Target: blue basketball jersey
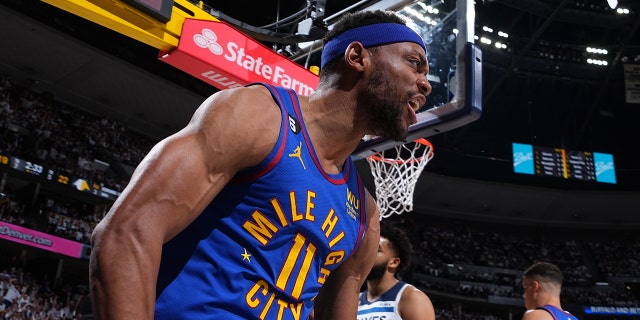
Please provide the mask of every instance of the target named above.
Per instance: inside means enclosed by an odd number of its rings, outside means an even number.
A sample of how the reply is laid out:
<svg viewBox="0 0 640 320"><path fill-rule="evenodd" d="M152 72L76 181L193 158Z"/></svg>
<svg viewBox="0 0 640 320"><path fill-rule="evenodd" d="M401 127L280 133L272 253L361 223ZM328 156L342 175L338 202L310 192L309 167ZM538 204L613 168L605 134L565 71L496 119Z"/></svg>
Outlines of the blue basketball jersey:
<svg viewBox="0 0 640 320"><path fill-rule="evenodd" d="M357 320L400 320L402 319L398 310L398 306L403 292L410 285L402 281L400 281L374 301L369 302L367 298L367 291L361 292L359 298Z"/></svg>
<svg viewBox="0 0 640 320"><path fill-rule="evenodd" d="M164 246L158 280L155 319L307 319L313 307L313 300L329 274L357 248L364 235L366 219L364 186L351 159L347 159L340 174L329 174L322 169L306 129L297 96L292 90L266 85L281 109L282 123L277 143L265 160L257 166L237 174L194 222Z"/></svg>
<svg viewBox="0 0 640 320"><path fill-rule="evenodd" d="M554 306L550 305L544 305L546 306L539 307L536 309L541 309L546 311L551 314L554 320L578 320L578 318L574 316L570 313L567 311L562 310Z"/></svg>

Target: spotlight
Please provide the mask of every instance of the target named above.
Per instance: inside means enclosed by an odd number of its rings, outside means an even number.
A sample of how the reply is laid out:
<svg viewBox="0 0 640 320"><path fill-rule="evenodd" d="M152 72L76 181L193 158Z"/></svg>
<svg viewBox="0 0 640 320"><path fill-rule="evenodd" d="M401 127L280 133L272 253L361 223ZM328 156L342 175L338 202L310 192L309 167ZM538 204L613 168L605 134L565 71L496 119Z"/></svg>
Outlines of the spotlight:
<svg viewBox="0 0 640 320"><path fill-rule="evenodd" d="M615 9L618 5L618 0L607 0L608 3L611 9Z"/></svg>

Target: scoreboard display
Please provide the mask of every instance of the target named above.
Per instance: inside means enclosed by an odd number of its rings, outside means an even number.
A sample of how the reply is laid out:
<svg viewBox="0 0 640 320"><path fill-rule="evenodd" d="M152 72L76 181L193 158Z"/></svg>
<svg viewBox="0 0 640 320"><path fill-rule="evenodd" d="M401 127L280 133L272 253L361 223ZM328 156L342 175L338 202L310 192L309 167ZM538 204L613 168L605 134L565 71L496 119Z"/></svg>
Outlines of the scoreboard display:
<svg viewBox="0 0 640 320"><path fill-rule="evenodd" d="M58 173L51 169L46 168L39 164L28 161L15 157L11 157L7 156L8 162L8 166L13 169L22 172L28 173L33 175L38 176L50 181L56 181L65 184L69 184L69 179L70 179L67 175Z"/></svg>
<svg viewBox="0 0 640 320"><path fill-rule="evenodd" d="M549 176L567 179L571 179L616 184L616 179L614 162L612 154L569 150L562 148L553 148L549 147L533 146L529 144L513 143L513 167L515 173L535 175L538 176Z"/></svg>
<svg viewBox="0 0 640 320"><path fill-rule="evenodd" d="M63 172L59 172L55 170L34 162L26 160L6 154L0 153L0 170L3 167L8 168L35 176L44 181L50 181L68 186L82 192L89 192L97 196L109 199L114 200L120 195L120 192L106 187L99 183L94 183L82 177L75 177Z"/></svg>

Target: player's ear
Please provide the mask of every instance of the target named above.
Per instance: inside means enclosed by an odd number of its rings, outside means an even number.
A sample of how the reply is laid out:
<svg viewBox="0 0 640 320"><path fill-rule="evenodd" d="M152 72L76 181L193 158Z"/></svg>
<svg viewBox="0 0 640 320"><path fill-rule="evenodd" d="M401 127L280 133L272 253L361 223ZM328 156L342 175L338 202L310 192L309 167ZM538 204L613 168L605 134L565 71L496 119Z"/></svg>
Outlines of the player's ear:
<svg viewBox="0 0 640 320"><path fill-rule="evenodd" d="M348 66L355 69L359 71L363 70L366 62L365 61L369 56L369 52L359 41L355 41L350 44L345 51L345 57L344 55L345 62Z"/></svg>
<svg viewBox="0 0 640 320"><path fill-rule="evenodd" d="M532 286L534 290L534 292L536 292L540 291L541 287L541 283L539 281L535 280L532 282Z"/></svg>
<svg viewBox="0 0 640 320"><path fill-rule="evenodd" d="M390 259L388 263L388 267L397 268L399 267L401 261L399 257L394 257Z"/></svg>

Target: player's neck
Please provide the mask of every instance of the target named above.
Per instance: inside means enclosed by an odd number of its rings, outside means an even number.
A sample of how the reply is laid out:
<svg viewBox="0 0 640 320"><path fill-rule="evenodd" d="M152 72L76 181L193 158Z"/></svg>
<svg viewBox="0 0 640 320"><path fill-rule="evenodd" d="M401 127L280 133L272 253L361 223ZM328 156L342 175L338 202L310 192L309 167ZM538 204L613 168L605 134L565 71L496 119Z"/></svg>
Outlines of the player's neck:
<svg viewBox="0 0 640 320"><path fill-rule="evenodd" d="M331 166L339 167L343 165L344 161L353 151L357 146L364 135L364 130L358 127L354 121L355 115L355 108L353 104L353 98L347 93L337 92L336 94L330 95L315 94L307 98L300 98L304 120L310 137L320 161L326 160L330 162L329 165L321 163L327 172L334 173L330 169ZM332 164L331 161L338 161Z"/></svg>
<svg viewBox="0 0 640 320"><path fill-rule="evenodd" d="M389 273L385 273L385 274L382 278L375 280L367 280L367 299L370 301L374 301L376 300L395 285L399 280Z"/></svg>
<svg viewBox="0 0 640 320"><path fill-rule="evenodd" d="M551 295L545 295L539 301L538 305L541 306L550 305L562 310L561 302L559 298Z"/></svg>

